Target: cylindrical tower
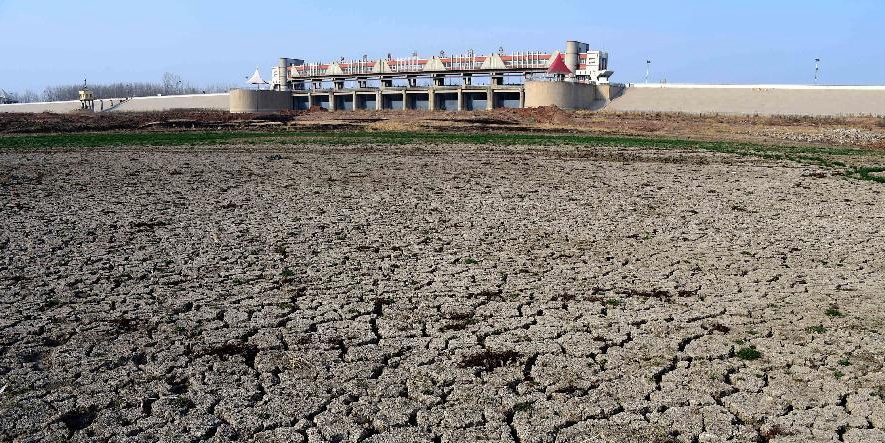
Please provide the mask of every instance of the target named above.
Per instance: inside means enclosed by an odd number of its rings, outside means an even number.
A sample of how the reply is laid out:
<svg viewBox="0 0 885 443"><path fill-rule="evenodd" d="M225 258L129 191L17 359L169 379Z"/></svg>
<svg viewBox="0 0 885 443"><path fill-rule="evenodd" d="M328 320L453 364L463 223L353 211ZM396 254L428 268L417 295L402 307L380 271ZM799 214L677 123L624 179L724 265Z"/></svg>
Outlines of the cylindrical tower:
<svg viewBox="0 0 885 443"><path fill-rule="evenodd" d="M279 79L280 83L279 90L284 91L289 91L289 70L288 72L289 59L284 57L279 59L278 69Z"/></svg>
<svg viewBox="0 0 885 443"><path fill-rule="evenodd" d="M566 50L565 54L564 61L569 70L574 74L576 74L579 66L579 57L580 43L576 41L567 41L566 46Z"/></svg>

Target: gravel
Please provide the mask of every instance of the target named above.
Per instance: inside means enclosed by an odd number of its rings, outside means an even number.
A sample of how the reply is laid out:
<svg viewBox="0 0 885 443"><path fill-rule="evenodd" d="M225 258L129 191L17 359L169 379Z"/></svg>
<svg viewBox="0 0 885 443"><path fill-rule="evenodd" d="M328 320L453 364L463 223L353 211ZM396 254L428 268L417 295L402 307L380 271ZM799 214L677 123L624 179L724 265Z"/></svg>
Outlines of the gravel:
<svg viewBox="0 0 885 443"><path fill-rule="evenodd" d="M791 141L807 143L832 143L842 145L871 145L885 140L885 134L881 131L875 131L856 128L832 128L804 132L772 129L768 129L763 131L754 131L753 134L768 137Z"/></svg>
<svg viewBox="0 0 885 443"><path fill-rule="evenodd" d="M885 188L878 183L845 179L812 167L703 153L575 148L548 149L433 145L335 147L270 145L183 150L146 148L0 154L0 387L0 441L260 441L469 442L481 440L523 442L880 442L885 440L885 390L883 322Z"/></svg>

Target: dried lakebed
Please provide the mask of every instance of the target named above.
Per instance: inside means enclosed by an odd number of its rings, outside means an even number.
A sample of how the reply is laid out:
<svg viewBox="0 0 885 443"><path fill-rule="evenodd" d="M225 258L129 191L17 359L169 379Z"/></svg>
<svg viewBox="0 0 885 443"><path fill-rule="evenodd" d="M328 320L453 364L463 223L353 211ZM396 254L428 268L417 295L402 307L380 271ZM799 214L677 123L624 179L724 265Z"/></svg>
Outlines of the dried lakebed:
<svg viewBox="0 0 885 443"><path fill-rule="evenodd" d="M844 178L817 167L700 152L436 145L331 147L259 145L193 149L149 148L0 153L0 441L262 441L469 442L481 440L531 442L885 442L884 250L885 184Z"/></svg>

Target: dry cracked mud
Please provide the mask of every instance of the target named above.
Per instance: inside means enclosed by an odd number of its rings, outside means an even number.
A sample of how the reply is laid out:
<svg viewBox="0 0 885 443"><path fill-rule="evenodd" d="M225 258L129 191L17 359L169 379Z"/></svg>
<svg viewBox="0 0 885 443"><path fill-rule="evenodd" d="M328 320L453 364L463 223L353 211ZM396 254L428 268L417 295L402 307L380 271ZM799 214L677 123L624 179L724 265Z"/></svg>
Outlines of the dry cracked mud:
<svg viewBox="0 0 885 443"><path fill-rule="evenodd" d="M132 441L595 442L885 442L885 389L883 325L885 184L843 178L816 167L707 153L621 149L446 146L438 145L334 147L271 145L190 149L146 148L0 153L0 441Z"/></svg>

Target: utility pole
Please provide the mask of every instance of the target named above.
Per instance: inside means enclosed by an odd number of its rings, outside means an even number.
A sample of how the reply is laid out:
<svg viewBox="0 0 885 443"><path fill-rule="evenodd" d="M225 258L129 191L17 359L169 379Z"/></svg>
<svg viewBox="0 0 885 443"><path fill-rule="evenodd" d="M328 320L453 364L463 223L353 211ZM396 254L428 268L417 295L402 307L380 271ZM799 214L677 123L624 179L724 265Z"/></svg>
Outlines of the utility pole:
<svg viewBox="0 0 885 443"><path fill-rule="evenodd" d="M816 58L815 61L815 73L814 82L816 86L818 84L819 70L821 58Z"/></svg>
<svg viewBox="0 0 885 443"><path fill-rule="evenodd" d="M649 76L651 60L647 60L646 65L647 63L646 70L645 83L648 84L649 80Z"/></svg>

